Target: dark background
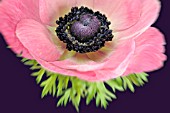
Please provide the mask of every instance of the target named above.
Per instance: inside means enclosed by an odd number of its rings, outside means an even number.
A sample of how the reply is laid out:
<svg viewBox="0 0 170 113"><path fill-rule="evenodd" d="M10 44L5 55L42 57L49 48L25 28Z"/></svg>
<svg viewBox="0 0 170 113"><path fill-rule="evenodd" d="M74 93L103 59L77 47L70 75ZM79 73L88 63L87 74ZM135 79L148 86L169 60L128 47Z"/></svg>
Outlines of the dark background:
<svg viewBox="0 0 170 113"><path fill-rule="evenodd" d="M66 107L55 107L56 103L56 99L51 96L48 96L43 99L40 98L41 91L42 89L36 83L34 78L30 76L31 72L27 66L24 66L11 50L6 48L7 46L5 42L1 35L0 38L0 94L0 113L56 113L61 112L66 113L70 112L71 113L77 113L70 102ZM102 109L95 106L95 100L90 105L86 106L85 100L82 101L80 107L80 113L95 112L100 113L104 112L109 113L113 112L114 113L170 113L170 85L168 85L170 82L170 62L169 60L165 62L164 68L150 73L149 82L142 87L136 88L135 94L129 91L123 92L116 92L118 99L110 103L107 110ZM169 56L170 54L170 14L170 0L162 0L162 8L160 16L156 23L153 26L157 27L165 34L167 43L166 48L166 55Z"/></svg>

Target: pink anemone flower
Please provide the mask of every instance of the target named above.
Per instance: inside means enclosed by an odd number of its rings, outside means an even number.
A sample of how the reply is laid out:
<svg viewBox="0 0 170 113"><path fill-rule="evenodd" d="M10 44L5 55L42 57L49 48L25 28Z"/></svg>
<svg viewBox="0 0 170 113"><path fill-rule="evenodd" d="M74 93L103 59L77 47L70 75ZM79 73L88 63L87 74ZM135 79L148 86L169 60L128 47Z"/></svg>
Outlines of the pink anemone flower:
<svg viewBox="0 0 170 113"><path fill-rule="evenodd" d="M22 57L30 59L34 59L45 69L55 73L58 73L69 76L74 76L87 81L104 81L121 76L125 76L134 73L149 72L158 69L163 66L163 63L166 59L166 55L162 54L165 52L164 46L165 42L164 37L159 30L151 26L158 17L161 5L159 0L0 0L0 30L9 46L16 54L22 54Z"/></svg>

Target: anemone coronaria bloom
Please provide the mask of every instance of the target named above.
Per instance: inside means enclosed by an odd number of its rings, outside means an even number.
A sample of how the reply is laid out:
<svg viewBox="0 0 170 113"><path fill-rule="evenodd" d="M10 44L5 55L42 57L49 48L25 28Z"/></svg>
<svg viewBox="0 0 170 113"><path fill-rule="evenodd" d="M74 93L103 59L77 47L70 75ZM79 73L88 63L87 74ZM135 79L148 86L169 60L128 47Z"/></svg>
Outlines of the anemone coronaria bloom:
<svg viewBox="0 0 170 113"><path fill-rule="evenodd" d="M0 30L11 49L17 54L22 54L22 57L30 59L34 59L47 70L69 76L75 76L81 79L89 81L104 81L121 76L125 76L132 73L149 72L158 69L163 66L163 62L166 60L166 56L163 54L165 50L163 45L165 44L164 36L160 32L159 30L151 26L158 17L160 9L160 2L157 0L0 0ZM56 30L60 25L56 25L56 20L62 21L65 15L69 13L73 7L78 11L82 5L85 10L85 6L89 10L95 12L99 11L102 16L107 17L107 22L110 21L109 26L110 32L114 39L105 42L101 48L99 48L95 51L81 53L81 51L69 50L66 43L60 40L60 35L57 35ZM73 31L78 38L85 35L89 35L88 32L95 34L85 28L77 28L79 24L73 27ZM91 30L95 25L97 26L96 22L99 21L101 27L102 23L99 19L94 20L88 21L88 24L92 25ZM72 25L67 28L67 33L71 29L75 21L70 22L69 18L67 18L69 25ZM91 36L85 39L88 40L95 38ZM78 18L83 17L81 13L79 13ZM93 18L97 18L94 15L90 14ZM74 44L74 41L69 43ZM85 32L83 35L81 31Z"/></svg>

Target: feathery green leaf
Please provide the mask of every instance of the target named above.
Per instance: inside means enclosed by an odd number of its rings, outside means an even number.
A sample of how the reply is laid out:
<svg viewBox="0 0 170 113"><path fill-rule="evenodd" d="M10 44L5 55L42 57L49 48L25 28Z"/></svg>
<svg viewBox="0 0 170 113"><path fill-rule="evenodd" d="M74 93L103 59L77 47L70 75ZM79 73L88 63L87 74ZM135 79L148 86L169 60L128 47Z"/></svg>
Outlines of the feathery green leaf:
<svg viewBox="0 0 170 113"><path fill-rule="evenodd" d="M43 88L42 93L42 98L48 94L53 95L51 96L56 97L59 99L57 103L57 106L66 106L68 102L72 102L78 113L79 109L79 105L81 101L81 98L86 98L86 104L89 104L94 98L96 101L96 106L100 106L106 109L109 101L113 101L112 100L117 98L115 94L116 90L121 91L125 91L128 87L133 93L134 91L134 85L139 86L141 86L145 84L145 82L148 82L148 74L145 73L131 74L127 76L119 77L109 80L105 82L89 82L82 80L81 80L76 77L67 76L55 73L48 71L43 68L34 60L30 60L23 58L21 61L26 65L31 66L30 70L34 70L36 71L32 73L32 76L36 77L37 84L39 84ZM46 76L47 78L46 80L42 81L43 76ZM113 91L108 90L108 86L113 89L111 90ZM71 83L71 86L68 84Z"/></svg>

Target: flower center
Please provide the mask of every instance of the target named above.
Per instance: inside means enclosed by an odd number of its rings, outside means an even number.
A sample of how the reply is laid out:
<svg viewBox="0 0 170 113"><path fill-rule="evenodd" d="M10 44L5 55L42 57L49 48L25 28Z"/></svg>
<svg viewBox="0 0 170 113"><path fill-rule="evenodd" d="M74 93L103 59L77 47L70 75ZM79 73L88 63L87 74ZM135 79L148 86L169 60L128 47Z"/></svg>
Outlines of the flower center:
<svg viewBox="0 0 170 113"><path fill-rule="evenodd" d="M113 36L112 34L112 30L109 29L109 25L111 24L107 19L107 17L99 12L100 11L94 12L90 9L82 6L83 7L77 8L79 7L73 7L69 13L63 18L64 17L60 17L56 22L58 25L56 32L59 39L65 43L66 43L66 48L70 51L72 50L77 52L82 53L94 52L98 50L104 46L106 41L112 41Z"/></svg>
<svg viewBox="0 0 170 113"><path fill-rule="evenodd" d="M86 15L81 15L80 18L80 20L73 23L71 27L71 32L73 36L75 36L78 41L83 42L90 40L91 37L92 39L95 35L95 33L97 33L100 27L100 22L97 17L92 15L93 14L84 14Z"/></svg>

